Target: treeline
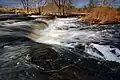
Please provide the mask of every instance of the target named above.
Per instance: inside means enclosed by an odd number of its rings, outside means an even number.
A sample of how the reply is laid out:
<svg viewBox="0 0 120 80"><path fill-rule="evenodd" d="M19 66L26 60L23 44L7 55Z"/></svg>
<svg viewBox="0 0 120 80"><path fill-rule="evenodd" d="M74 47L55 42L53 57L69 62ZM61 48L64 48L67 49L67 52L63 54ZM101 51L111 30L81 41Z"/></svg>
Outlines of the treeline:
<svg viewBox="0 0 120 80"><path fill-rule="evenodd" d="M89 9L90 6L91 10L90 9L89 14L84 17L81 18L80 21L85 22L92 24L119 24L120 22L120 10L119 12L120 8L117 8L117 10L114 6L113 8L113 5L115 1L116 0L110 0L108 1L112 4L109 4L107 0L102 0L101 4L97 4L97 3L98 2L94 3L96 2L93 2L98 0L90 0L91 2L88 7L87 9Z"/></svg>
<svg viewBox="0 0 120 80"><path fill-rule="evenodd" d="M101 7L99 6L104 7L113 7L113 5L116 0L100 0L102 1L98 0L89 0L89 2L87 6L88 10L89 9L97 7Z"/></svg>
<svg viewBox="0 0 120 80"><path fill-rule="evenodd" d="M58 13L61 15L64 15L65 14L65 10L66 6L67 6L71 7L72 3L73 0L19 0L22 4L24 9L26 9L29 14L29 8L33 7L34 6L30 6L30 4L31 2L36 5L36 8L38 8L39 12L40 15L41 13L46 5L48 5L46 4L50 2L56 5L58 9Z"/></svg>
<svg viewBox="0 0 120 80"><path fill-rule="evenodd" d="M71 9L76 9L75 5L74 7L75 3L74 4L75 0L19 0L17 1L21 2L22 5L25 11L26 9L27 13L29 13L29 9L32 8L33 8L33 5L31 5L31 3L34 4L35 5L34 8L36 8L37 9L39 14L41 14L43 12L45 5L46 7L48 3L52 3L55 4L58 10L59 11L57 11L59 15L65 15L65 12L68 7ZM89 0L89 3L87 4L82 8L77 9L78 11L82 9L83 10L88 10L88 11L92 9L93 8L101 6L106 6L113 7L113 3L117 0L102 0L100 1L102 2L98 2L101 0L93 0ZM120 10L120 6L119 8L116 9L119 10ZM79 0L80 3L82 0ZM10 1L15 1L13 0L12 0ZM1 4L0 7L2 7ZM109 1L110 3L107 2Z"/></svg>
<svg viewBox="0 0 120 80"><path fill-rule="evenodd" d="M116 0L100 0L102 1L98 0L89 0L89 3L83 6L83 8L79 8L79 10L87 10L88 12L92 9L98 7L105 7L114 8L118 10L119 12L120 10L120 6L114 7L114 2L115 4Z"/></svg>

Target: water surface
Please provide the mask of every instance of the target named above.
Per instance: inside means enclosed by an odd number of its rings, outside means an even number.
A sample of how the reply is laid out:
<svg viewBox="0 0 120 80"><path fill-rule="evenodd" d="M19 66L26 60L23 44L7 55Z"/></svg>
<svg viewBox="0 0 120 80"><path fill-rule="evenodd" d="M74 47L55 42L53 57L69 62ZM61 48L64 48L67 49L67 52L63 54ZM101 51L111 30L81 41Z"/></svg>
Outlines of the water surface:
<svg viewBox="0 0 120 80"><path fill-rule="evenodd" d="M120 39L120 25L91 25L79 22L79 19L75 18L58 18L54 20L49 20L40 18L29 20L18 19L16 18L17 19L12 19L1 21L0 22L0 80L59 80L80 80L78 79L88 80L92 79L93 80L97 80L101 79L106 80L119 80L119 68L120 56L120 45L119 47Z"/></svg>

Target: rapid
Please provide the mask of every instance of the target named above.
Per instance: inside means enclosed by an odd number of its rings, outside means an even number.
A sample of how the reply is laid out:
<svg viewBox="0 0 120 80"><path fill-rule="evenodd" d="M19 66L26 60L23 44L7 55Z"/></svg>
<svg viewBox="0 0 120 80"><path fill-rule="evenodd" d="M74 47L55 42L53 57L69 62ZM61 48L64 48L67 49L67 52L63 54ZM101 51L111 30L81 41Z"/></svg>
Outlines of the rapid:
<svg viewBox="0 0 120 80"><path fill-rule="evenodd" d="M104 80L108 80L112 77L118 80L118 73L119 72L115 73L115 69L119 66L120 60L120 26L119 24L109 25L88 25L90 24L80 22L78 18L63 18L49 19L41 18L38 16L28 16L32 19L28 20L27 20L19 18L11 19L0 21L0 80L52 80L56 80L59 78L54 77L55 74L53 72L57 72L62 70L62 67L72 64L72 65L75 64L75 67L73 67L67 71L65 72L69 74L69 71L73 70L73 73L71 72L70 71L70 76L68 74L67 77L71 77L72 74L74 73L75 74L85 70L88 73L82 73L87 75L92 76L98 75L98 78L94 78L94 80L98 80L99 77ZM62 76L61 80L64 80L64 75L65 77L67 76L61 73ZM52 75L55 79L49 79ZM117 75L115 76L112 75L113 73ZM75 80L79 80L73 77ZM83 79L86 80L90 80L88 79ZM114 64L114 67L113 65L109 64Z"/></svg>
<svg viewBox="0 0 120 80"><path fill-rule="evenodd" d="M84 51L92 56L100 58L111 61L115 61L120 62L120 52L119 47L116 47L115 44L119 44L119 29L120 27L116 25L105 25L101 26L97 25L88 25L80 22L78 18L58 18L50 22L49 20L48 23L48 28L41 30L37 32L38 37L35 40L36 42L41 43L52 45L58 45L71 48L75 49L74 48L82 46L85 50ZM110 47L113 46L115 47Z"/></svg>

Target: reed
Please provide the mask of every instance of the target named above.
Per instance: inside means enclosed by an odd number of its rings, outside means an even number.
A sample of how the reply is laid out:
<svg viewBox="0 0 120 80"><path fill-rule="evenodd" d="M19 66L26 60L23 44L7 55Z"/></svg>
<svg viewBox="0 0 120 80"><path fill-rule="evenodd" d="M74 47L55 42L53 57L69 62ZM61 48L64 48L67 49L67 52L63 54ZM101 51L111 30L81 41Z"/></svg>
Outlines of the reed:
<svg viewBox="0 0 120 80"><path fill-rule="evenodd" d="M86 15L83 19L82 17L82 21L87 22L91 24L113 24L120 23L120 15L118 11L116 9L108 7L96 7L98 8L94 8L88 13L90 14Z"/></svg>

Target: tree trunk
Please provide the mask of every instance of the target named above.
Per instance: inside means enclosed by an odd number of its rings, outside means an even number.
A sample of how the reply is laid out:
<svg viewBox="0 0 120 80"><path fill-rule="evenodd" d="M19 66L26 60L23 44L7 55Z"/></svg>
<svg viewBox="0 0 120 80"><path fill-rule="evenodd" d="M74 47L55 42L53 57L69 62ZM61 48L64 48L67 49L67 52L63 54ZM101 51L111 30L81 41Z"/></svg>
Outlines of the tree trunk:
<svg viewBox="0 0 120 80"><path fill-rule="evenodd" d="M62 15L64 16L65 11L64 6L63 4Z"/></svg>
<svg viewBox="0 0 120 80"><path fill-rule="evenodd" d="M38 10L38 11L41 16L41 7L39 5L40 5L38 1Z"/></svg>
<svg viewBox="0 0 120 80"><path fill-rule="evenodd" d="M26 5L24 4L26 4L25 1L26 0L21 0L24 10L26 7Z"/></svg>
<svg viewBox="0 0 120 80"><path fill-rule="evenodd" d="M59 13L61 16L61 0L58 0L58 3Z"/></svg>
<svg viewBox="0 0 120 80"><path fill-rule="evenodd" d="M106 0L102 0L102 6L106 6Z"/></svg>
<svg viewBox="0 0 120 80"><path fill-rule="evenodd" d="M27 13L29 13L28 6L28 0L26 0L26 1Z"/></svg>
<svg viewBox="0 0 120 80"><path fill-rule="evenodd" d="M65 13L65 6L66 0L62 0L62 5L63 3L62 7L63 6L62 14L64 17Z"/></svg>
<svg viewBox="0 0 120 80"><path fill-rule="evenodd" d="M41 16L41 9L42 8L38 7L39 13Z"/></svg>

